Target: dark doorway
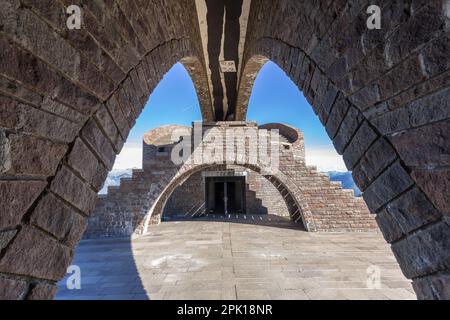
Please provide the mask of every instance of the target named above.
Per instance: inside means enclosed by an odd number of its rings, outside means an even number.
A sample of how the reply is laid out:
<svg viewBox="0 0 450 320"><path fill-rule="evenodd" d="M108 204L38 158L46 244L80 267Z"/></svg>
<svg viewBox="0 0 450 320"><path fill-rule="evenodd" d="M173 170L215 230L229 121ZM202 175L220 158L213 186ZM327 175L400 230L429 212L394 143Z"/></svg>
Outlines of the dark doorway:
<svg viewBox="0 0 450 320"><path fill-rule="evenodd" d="M205 181L206 193L206 205L208 213L225 214L245 213L245 177L207 177Z"/></svg>
<svg viewBox="0 0 450 320"><path fill-rule="evenodd" d="M215 203L214 209L215 213L225 213L224 199L225 195L225 184L222 182L215 182L214 185L214 205Z"/></svg>

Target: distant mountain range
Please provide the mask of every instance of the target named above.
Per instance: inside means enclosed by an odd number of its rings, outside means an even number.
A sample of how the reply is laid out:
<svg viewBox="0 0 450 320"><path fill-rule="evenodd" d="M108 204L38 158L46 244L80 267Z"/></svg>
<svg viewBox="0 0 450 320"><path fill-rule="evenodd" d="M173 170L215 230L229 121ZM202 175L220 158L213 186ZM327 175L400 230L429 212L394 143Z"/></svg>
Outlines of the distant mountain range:
<svg viewBox="0 0 450 320"><path fill-rule="evenodd" d="M362 193L353 180L351 172L346 172L330 171L325 173L329 176L331 181L337 181L341 182L343 189L349 189L354 190L355 196L361 196ZM112 170L108 175L107 179L103 188L98 194L106 194L108 186L120 186L120 178L128 178L132 176L132 169L126 169L122 170Z"/></svg>

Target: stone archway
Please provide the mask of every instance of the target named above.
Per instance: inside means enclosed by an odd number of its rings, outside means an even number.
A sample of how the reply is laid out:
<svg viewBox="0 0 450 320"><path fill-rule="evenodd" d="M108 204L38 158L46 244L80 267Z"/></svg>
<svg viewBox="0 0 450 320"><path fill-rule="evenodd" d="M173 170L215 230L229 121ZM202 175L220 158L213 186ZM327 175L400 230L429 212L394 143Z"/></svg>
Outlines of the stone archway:
<svg viewBox="0 0 450 320"><path fill-rule="evenodd" d="M275 62L290 78L304 94L327 131L338 153L342 155L358 186L364 193L364 198L371 211L376 214L376 219L385 239L389 242L405 276L413 280L414 288L419 298L449 298L449 251L450 228L447 217L448 201L448 140L450 110L448 81L442 80L448 76L450 58L444 52L449 50L449 20L444 11L444 3L440 1L405 5L395 2L385 2L381 8L390 16L382 31L372 32L365 28L364 4L344 5L339 9L338 4L316 10L313 14L301 6L285 0L271 4L256 0L252 4L251 29L248 34L236 109L237 119L244 120L253 83L261 67L269 60ZM302 16L300 24L286 24L297 15ZM420 29L428 29L427 34L415 34ZM405 45L400 37L408 37ZM409 47L406 52L401 46ZM285 26L295 25L294 29Z"/></svg>
<svg viewBox="0 0 450 320"><path fill-rule="evenodd" d="M190 1L179 2L175 7L146 7L135 16L136 4L129 2L91 3L83 5L80 0L71 2L83 7L83 29L71 32L66 30L65 0L40 2L8 0L0 3L2 30L0 37L0 116L0 192L1 196L0 243L0 297L14 299L44 299L53 297L56 290L56 282L63 277L73 257L73 250L82 236L87 220L97 200L97 194L150 94L168 70L178 61L184 65L193 79L204 118L211 119L212 111L203 58L196 40L198 28L195 22L195 12ZM167 35L152 33L152 21L158 21L159 27L168 31ZM176 16L180 18L173 26L161 16Z"/></svg>

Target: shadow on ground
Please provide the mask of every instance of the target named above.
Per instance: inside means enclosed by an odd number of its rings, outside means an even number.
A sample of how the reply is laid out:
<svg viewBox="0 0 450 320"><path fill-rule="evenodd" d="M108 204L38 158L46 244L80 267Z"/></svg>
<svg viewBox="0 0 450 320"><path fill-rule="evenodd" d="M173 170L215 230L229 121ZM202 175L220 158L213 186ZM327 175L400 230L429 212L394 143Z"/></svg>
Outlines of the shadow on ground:
<svg viewBox="0 0 450 320"><path fill-rule="evenodd" d="M73 264L81 267L81 290L68 290L66 284L67 278L61 281L57 299L109 300L136 299L170 300L223 299L229 300L256 299L416 299L411 284L403 275L389 246L378 232L354 233L315 233L301 231L300 226L280 217L265 216L260 219L251 219L251 214L244 217L221 217L211 215L193 220L165 222L150 227L148 234L134 238L97 239L83 240L77 248ZM375 268L380 272L379 288L368 288L368 268Z"/></svg>

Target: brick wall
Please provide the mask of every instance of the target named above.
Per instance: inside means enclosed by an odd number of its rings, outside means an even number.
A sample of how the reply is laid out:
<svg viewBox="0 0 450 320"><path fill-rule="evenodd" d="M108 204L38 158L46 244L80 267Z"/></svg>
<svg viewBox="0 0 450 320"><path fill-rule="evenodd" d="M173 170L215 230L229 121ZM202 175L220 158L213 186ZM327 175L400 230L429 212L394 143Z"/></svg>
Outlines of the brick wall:
<svg viewBox="0 0 450 320"><path fill-rule="evenodd" d="M136 1L5 0L0 2L0 147L0 298L17 299L52 298L56 290L56 281L62 278L73 257L73 250L83 233L89 216L97 201L97 194L151 92L174 63L181 61L189 71L196 87L204 118L211 118L209 95L194 3L187 0L177 1L176 5L137 6ZM66 7L71 4L81 5L83 9L83 25L81 30L69 31L66 26ZM163 17L177 17L175 25Z"/></svg>
<svg viewBox="0 0 450 320"><path fill-rule="evenodd" d="M63 276L89 216L97 201L97 193L152 90L175 62L182 61L192 76L198 95L204 119L213 119L210 104L195 3L189 0L162 1L146 6L137 0L92 1L73 0L1 0L0 5L0 115L0 249L0 297L16 299L53 297L57 282ZM443 0L417 1L378 0L383 16L382 30L367 30L366 25L368 0L278 1L252 0L240 86L238 90L237 120L244 120L253 80L263 62L270 59L279 65L307 97L364 194L364 198L396 256L406 276L414 279L414 287L420 298L449 298L450 270L449 260L449 145L449 19ZM84 8L84 26L79 32L69 32L66 27L65 6L76 3Z"/></svg>

